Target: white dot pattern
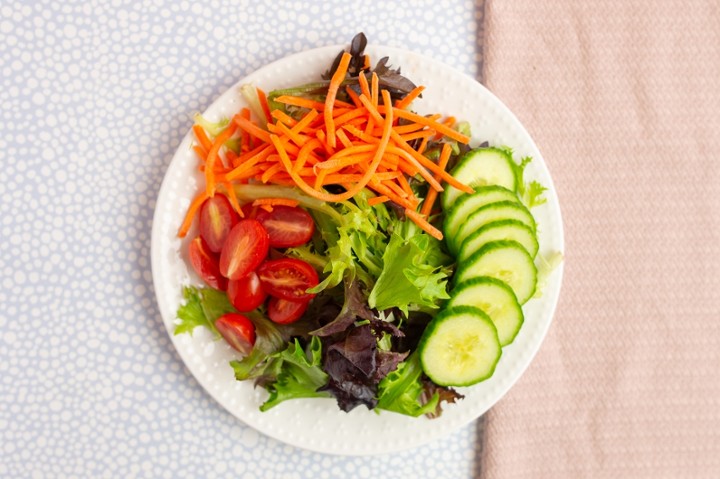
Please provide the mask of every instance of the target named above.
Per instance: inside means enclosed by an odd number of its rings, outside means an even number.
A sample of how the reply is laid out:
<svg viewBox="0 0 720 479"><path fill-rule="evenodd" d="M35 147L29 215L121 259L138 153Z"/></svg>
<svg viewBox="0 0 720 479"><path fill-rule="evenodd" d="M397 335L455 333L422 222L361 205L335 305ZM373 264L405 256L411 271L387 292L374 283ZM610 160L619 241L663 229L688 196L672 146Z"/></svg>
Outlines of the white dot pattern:
<svg viewBox="0 0 720 479"><path fill-rule="evenodd" d="M482 421L416 450L374 458L329 456L296 449L266 437L234 418L211 399L186 369L169 340L156 305L150 266L150 235L156 195L169 161L191 124L191 114L203 110L236 81L261 66L292 53L329 44L346 43L357 31L365 31L371 42L410 49L445 62L476 77L481 59L477 46L481 8L472 1L417 1L412 8L396 8L392 2L364 3L359 11L345 2L113 1L81 2L4 2L0 8L0 387L0 477L206 477L281 478L472 477L477 473Z"/></svg>

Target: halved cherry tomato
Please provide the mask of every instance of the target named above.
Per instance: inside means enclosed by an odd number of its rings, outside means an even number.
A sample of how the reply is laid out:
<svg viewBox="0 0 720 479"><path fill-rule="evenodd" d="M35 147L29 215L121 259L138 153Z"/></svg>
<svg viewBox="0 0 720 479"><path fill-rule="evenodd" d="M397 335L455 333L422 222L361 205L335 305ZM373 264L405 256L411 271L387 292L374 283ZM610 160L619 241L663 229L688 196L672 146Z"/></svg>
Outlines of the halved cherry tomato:
<svg viewBox="0 0 720 479"><path fill-rule="evenodd" d="M260 208L257 212L256 219L265 227L270 237L270 246L281 248L297 246L307 243L312 237L315 227L313 219L308 212L301 208L282 205L277 205L272 207L271 213Z"/></svg>
<svg viewBox="0 0 720 479"><path fill-rule="evenodd" d="M233 209L229 201L224 195L218 194L206 200L203 204L200 211L199 226L200 234L207 244L211 251L219 253L222 249L227 237L232 229L237 223L239 219L238 215Z"/></svg>
<svg viewBox="0 0 720 479"><path fill-rule="evenodd" d="M259 206L255 206L250 202L245 204L241 207L242 213L243 211L244 218L251 219L255 219L258 211L260 210Z"/></svg>
<svg viewBox="0 0 720 479"><path fill-rule="evenodd" d="M291 301L280 298L272 297L269 302L268 307L268 317L274 322L280 324L289 324L298 320L305 312L308 306L309 300L301 301Z"/></svg>
<svg viewBox="0 0 720 479"><path fill-rule="evenodd" d="M268 233L258 221L251 219L243 219L234 226L227 238L220 257L220 272L230 280L240 279L256 269L261 262L266 258L269 248L269 240Z"/></svg>
<svg viewBox="0 0 720 479"><path fill-rule="evenodd" d="M247 356L252 350L256 340L255 327L251 320L241 314L233 313L227 313L216 320L215 326L226 341L235 349Z"/></svg>
<svg viewBox="0 0 720 479"><path fill-rule="evenodd" d="M190 262L193 268L203 281L213 288L221 290L225 290L227 286L227 280L221 275L218 262L218 256L211 251L205 241L199 236L192 240L189 246L189 256Z"/></svg>
<svg viewBox="0 0 720 479"><path fill-rule="evenodd" d="M257 271L264 290L273 296L292 301L297 301L308 300L316 295L307 293L306 290L315 286L318 284L318 275L314 268L306 262L298 259L290 258L281 258L283 259L270 260L261 264Z"/></svg>
<svg viewBox="0 0 720 479"><path fill-rule="evenodd" d="M230 280L227 289L227 294L230 301L235 308L241 312L248 312L257 308L265 301L267 294L263 289L259 278L255 272L251 272L246 276L237 280Z"/></svg>

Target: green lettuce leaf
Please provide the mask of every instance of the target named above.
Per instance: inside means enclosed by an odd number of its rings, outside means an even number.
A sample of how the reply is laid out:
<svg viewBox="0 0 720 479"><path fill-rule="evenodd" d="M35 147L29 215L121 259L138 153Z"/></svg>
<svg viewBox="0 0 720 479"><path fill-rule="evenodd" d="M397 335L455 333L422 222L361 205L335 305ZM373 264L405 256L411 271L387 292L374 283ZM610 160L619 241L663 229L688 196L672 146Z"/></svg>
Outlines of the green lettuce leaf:
<svg viewBox="0 0 720 479"><path fill-rule="evenodd" d="M330 393L317 390L327 383L328 375L321 369L322 347L320 339L313 336L306 352L296 338L286 349L272 356L272 363L268 365L267 373L271 373L275 376L276 380L267 384L266 388L270 394L268 400L260 406L260 411L266 411L287 400L300 398L323 397L331 397Z"/></svg>
<svg viewBox="0 0 720 479"><path fill-rule="evenodd" d="M249 313L247 315L252 321L255 326L256 340L254 347L249 355L240 360L234 360L229 363L234 371L236 379L240 381L253 378L258 378L266 374L267 363L272 355L282 350L286 345L290 337L286 329L282 329L278 327L259 313Z"/></svg>
<svg viewBox="0 0 720 479"><path fill-rule="evenodd" d="M401 362L395 370L391 372L378 384L378 402L376 408L416 417L425 414L431 414L436 411L440 399L438 391L434 393L427 402L423 402L424 387L421 378L423 372L417 354L413 353L405 361Z"/></svg>
<svg viewBox="0 0 720 479"><path fill-rule="evenodd" d="M214 138L216 136L226 128L230 120L226 117L222 118L216 122L212 122L208 120L199 113L196 113L193 118L196 124L200 125L208 134L209 136Z"/></svg>
<svg viewBox="0 0 720 479"><path fill-rule="evenodd" d="M190 333L191 334L196 327L203 326L212 331L216 337L220 337L219 333L214 325L215 321L224 314L235 311L224 292L215 290L211 288L199 288L192 286L188 286L183 289L183 295L186 302L178 308L177 316L181 321L175 326L174 334Z"/></svg>
<svg viewBox="0 0 720 479"><path fill-rule="evenodd" d="M407 315L410 309L421 311L433 311L439 308L443 300L448 299L447 284L450 270L446 267L450 260L442 251L438 241L418 229L409 220L396 227L383 256L383 269L370 294L368 300L370 307L382 310L397 307Z"/></svg>
<svg viewBox="0 0 720 479"><path fill-rule="evenodd" d="M544 192L548 189L535 180L528 182L524 182L524 174L526 166L532 161L532 157L524 157L519 164L516 165L517 187L517 191L518 195L522 201L529 209L546 203L547 200L544 196ZM512 150L509 151L512 155Z"/></svg>

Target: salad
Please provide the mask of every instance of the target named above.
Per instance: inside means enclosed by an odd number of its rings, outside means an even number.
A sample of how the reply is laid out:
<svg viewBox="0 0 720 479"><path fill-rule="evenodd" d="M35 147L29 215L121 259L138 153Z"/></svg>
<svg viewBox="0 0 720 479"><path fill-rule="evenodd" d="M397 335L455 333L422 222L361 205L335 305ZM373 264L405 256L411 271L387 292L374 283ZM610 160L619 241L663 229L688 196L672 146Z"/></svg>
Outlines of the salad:
<svg viewBox="0 0 720 479"><path fill-rule="evenodd" d="M422 116L411 111L423 90L382 59L373 68L361 33L337 58L318 82L269 92L247 84L240 89L249 106L230 118L214 122L196 115L194 150L205 185L192 202L177 235L188 238L188 261L205 285L185 287L174 334L192 333L197 326L206 327L238 352L231 365L237 379L265 388L270 395L260 409L264 411L292 398L332 397L345 412L358 406L416 416L438 417L443 405L463 398L455 387L471 385L491 377L504 347L512 342L524 322L522 305L538 293L544 277L554 265L538 255L536 224L530 209L544 202L542 185L522 178L529 157L516 163L509 148L484 144L470 148L470 125L440 114Z"/></svg>

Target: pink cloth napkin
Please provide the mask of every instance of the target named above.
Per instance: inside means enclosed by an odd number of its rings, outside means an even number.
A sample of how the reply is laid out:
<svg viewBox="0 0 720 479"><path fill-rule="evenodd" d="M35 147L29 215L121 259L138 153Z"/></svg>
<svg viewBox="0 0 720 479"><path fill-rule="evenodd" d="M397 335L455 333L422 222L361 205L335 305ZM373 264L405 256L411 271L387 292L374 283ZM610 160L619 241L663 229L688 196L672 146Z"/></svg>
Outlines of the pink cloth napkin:
<svg viewBox="0 0 720 479"><path fill-rule="evenodd" d="M564 217L566 241L564 285L555 320L537 358L516 386L489 412L481 472L486 478L645 477L720 478L720 4L717 0L644 2L596 0L590 2L518 0L514 1L485 0L484 81L519 117L536 141L554 178Z"/></svg>

